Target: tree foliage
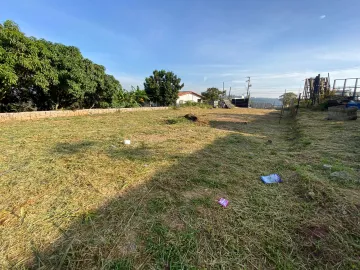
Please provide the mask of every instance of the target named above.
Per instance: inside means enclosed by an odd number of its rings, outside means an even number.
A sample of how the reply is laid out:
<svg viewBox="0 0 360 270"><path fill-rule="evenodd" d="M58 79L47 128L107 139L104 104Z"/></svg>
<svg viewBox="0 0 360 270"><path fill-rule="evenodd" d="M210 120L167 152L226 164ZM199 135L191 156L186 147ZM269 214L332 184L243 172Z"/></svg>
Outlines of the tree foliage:
<svg viewBox="0 0 360 270"><path fill-rule="evenodd" d="M138 107L145 104L149 99L146 94L145 90L141 90L138 85L135 89L133 86L131 91L127 91L119 92L117 96L114 98L113 107L127 107L125 108L132 107Z"/></svg>
<svg viewBox="0 0 360 270"><path fill-rule="evenodd" d="M297 95L296 94L292 92L287 92L289 93L285 93L279 97L279 100L282 101L283 105L285 106L289 106L292 100L296 100L297 99Z"/></svg>
<svg viewBox="0 0 360 270"><path fill-rule="evenodd" d="M21 32L17 24L9 20L0 25L0 111L47 110L65 108L104 108L112 106L114 102L119 102L118 97L123 94L121 83L112 76L105 73L105 68L83 57L78 48L50 42L45 40L27 36Z"/></svg>
<svg viewBox="0 0 360 270"><path fill-rule="evenodd" d="M212 87L210 88L209 88L204 92L201 93L205 100L210 101L215 101L220 99L220 97L223 93L223 91L220 91L218 88Z"/></svg>
<svg viewBox="0 0 360 270"><path fill-rule="evenodd" d="M146 93L150 100L157 103L158 105L167 106L175 104L175 103L178 98L178 94L180 90L184 87L184 84L181 84L181 79L176 76L173 72L163 70L157 71L159 70L154 70L152 76L145 78L144 89Z"/></svg>

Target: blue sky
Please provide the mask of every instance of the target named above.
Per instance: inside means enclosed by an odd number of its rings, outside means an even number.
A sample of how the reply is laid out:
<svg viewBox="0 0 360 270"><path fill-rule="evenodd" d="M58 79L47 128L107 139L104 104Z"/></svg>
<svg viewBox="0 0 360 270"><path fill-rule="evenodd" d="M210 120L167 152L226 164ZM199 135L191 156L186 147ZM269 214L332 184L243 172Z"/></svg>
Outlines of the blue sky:
<svg viewBox="0 0 360 270"><path fill-rule="evenodd" d="M108 72L120 80L124 88L129 89L131 85L142 85L145 77L151 74L154 69L164 69L172 71L182 78L185 85L184 90L203 91L212 86L221 88L224 80L226 89L232 86L232 92L236 94L245 93L245 76L252 76L252 96L277 97L285 90L297 92L302 87L304 78L314 76L320 73L326 77L329 71L331 79L351 77L360 77L360 0L354 0L223 0L138 0L128 1L102 0L71 0L54 1L32 0L9 0L1 2L0 21L10 19L18 23L22 31L31 36L78 47L85 57L105 66Z"/></svg>

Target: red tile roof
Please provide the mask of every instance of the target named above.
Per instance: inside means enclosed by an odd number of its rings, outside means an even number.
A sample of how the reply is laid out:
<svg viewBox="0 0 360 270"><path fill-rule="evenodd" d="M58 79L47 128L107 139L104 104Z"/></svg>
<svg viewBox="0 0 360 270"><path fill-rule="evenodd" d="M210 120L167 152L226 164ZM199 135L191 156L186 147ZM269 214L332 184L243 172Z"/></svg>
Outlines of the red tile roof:
<svg viewBox="0 0 360 270"><path fill-rule="evenodd" d="M194 92L190 91L182 91L178 93L178 96L183 96L184 95L191 94L196 96L202 98L202 96Z"/></svg>

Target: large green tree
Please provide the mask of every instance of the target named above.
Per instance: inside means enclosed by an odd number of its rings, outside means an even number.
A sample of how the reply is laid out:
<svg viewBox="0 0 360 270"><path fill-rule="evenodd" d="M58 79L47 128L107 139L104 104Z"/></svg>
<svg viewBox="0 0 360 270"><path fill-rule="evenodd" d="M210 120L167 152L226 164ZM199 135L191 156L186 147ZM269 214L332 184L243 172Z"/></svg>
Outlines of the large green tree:
<svg viewBox="0 0 360 270"><path fill-rule="evenodd" d="M279 97L279 100L282 101L283 105L285 106L289 106L292 100L296 100L297 99L297 95L296 94L292 92L289 92L284 94Z"/></svg>
<svg viewBox="0 0 360 270"><path fill-rule="evenodd" d="M114 100L122 91L121 83L112 76L107 74L104 67L96 64L83 57L79 49L75 47L51 42L45 40L27 36L21 32L17 24L11 21L5 21L0 27L0 111L44 110L66 108L89 108L108 107L112 106Z"/></svg>
<svg viewBox="0 0 360 270"><path fill-rule="evenodd" d="M11 21L6 21L0 27L0 91L1 103L5 104L4 107L8 109L15 109L22 104L33 104L32 96L40 89L48 89L50 81L57 76L51 68L49 61L44 59L37 41L35 38L28 38L20 31L18 25Z"/></svg>
<svg viewBox="0 0 360 270"><path fill-rule="evenodd" d="M157 103L162 106L167 106L175 104L178 97L178 93L184 86L183 82L181 85L181 79L176 76L173 72L163 70L157 71L159 70L154 70L152 76L145 78L144 89L146 93L150 100Z"/></svg>
<svg viewBox="0 0 360 270"><path fill-rule="evenodd" d="M223 91L220 91L218 88L212 87L210 88L209 88L204 92L201 93L201 94L204 98L204 99L208 101L212 101L219 100L221 95L223 94Z"/></svg>

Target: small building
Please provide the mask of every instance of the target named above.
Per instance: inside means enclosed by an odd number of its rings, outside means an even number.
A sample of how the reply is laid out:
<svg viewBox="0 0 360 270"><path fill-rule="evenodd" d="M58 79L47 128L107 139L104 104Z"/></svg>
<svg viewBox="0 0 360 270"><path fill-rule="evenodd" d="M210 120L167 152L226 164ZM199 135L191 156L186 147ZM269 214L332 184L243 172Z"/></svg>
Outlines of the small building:
<svg viewBox="0 0 360 270"><path fill-rule="evenodd" d="M178 95L178 100L177 98L176 104L179 105L186 103L188 101L200 103L202 102L203 98L202 96L194 92L190 91L180 91Z"/></svg>

